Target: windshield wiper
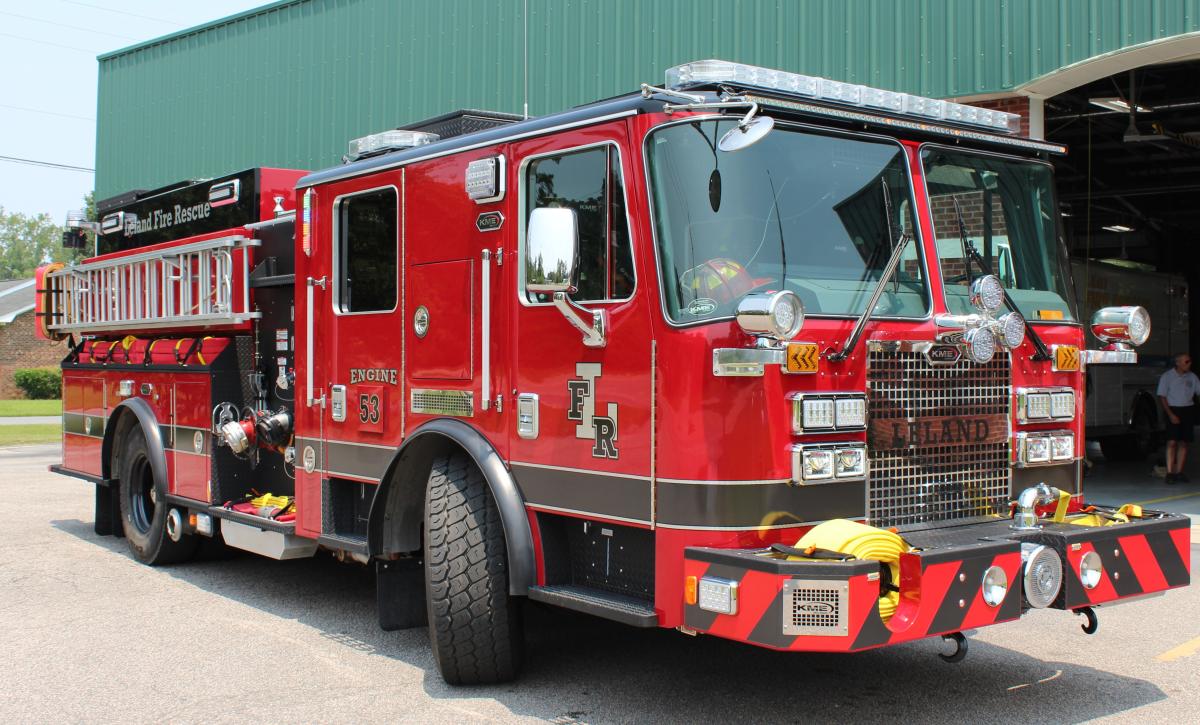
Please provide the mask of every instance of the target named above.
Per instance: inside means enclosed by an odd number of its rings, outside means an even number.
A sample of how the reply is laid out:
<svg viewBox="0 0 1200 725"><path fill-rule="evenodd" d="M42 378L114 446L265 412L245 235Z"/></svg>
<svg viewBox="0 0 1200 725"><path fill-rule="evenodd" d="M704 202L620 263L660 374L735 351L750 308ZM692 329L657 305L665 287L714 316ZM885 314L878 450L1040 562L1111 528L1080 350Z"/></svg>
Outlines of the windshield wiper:
<svg viewBox="0 0 1200 725"><path fill-rule="evenodd" d="M883 203L885 211L889 247L892 246L892 252L866 306L840 351L832 353L828 356L829 360L835 362L844 360L852 353L886 286L898 266L904 250L911 238L907 233L902 234L898 241L893 242L896 230L893 225L893 209L886 180L882 180Z"/></svg>
<svg viewBox="0 0 1200 725"><path fill-rule="evenodd" d="M971 276L971 266L972 260L984 275L994 275L986 261L967 237L963 218L958 198L951 196L956 209L960 238L963 248L968 289L972 281ZM1026 331L1037 352L1030 358L1034 361L1047 361L1052 357L1038 334L1031 325L1026 324ZM1010 311L1021 314L1005 287L1001 284L1005 305Z"/></svg>

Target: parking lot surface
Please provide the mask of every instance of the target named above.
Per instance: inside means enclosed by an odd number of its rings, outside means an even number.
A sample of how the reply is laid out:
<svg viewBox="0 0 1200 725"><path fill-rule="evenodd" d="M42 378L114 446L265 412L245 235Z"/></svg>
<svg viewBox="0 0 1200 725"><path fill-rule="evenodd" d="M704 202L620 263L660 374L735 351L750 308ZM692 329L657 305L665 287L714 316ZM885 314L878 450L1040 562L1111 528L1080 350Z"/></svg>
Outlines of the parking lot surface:
<svg viewBox="0 0 1200 725"><path fill-rule="evenodd" d="M46 472L46 466L59 460L57 445L0 449L0 528L7 537L0 554L0 722L589 722L876 722L892 720L939 723L1198 722L1200 710L1200 587L1194 586L1141 602L1099 610L1101 630L1092 637L1080 632L1081 617L1060 611L1034 611L1021 620L972 633L969 654L960 665L939 660L940 641L928 640L852 655L784 654L668 630L640 630L541 606L526 606L527 663L521 680L501 687L452 688L440 681L424 630L383 633L375 622L373 581L366 567L338 563L329 556L279 563L246 554L162 568L143 567L128 556L125 541L93 534L90 485ZM1090 497L1102 502L1159 501L1154 507L1189 512L1200 525L1200 484L1169 486L1151 475L1150 464L1100 464L1086 482ZM1200 532L1193 526L1193 561Z"/></svg>

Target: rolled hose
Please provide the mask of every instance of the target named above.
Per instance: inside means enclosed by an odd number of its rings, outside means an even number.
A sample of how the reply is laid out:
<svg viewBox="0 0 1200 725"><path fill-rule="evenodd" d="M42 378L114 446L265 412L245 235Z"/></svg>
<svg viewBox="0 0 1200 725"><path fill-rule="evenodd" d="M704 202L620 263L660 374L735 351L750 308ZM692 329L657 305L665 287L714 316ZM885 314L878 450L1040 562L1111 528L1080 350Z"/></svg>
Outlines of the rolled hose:
<svg viewBox="0 0 1200 725"><path fill-rule="evenodd" d="M888 567L892 584L899 584L899 560L901 555L911 549L904 540L894 532L848 520L838 519L828 521L818 525L806 533L795 545L796 549L806 550L810 548L838 552L852 556L857 559L878 561ZM882 581L878 609L882 621L888 622L895 612L899 601L899 591L895 588L883 588ZM802 560L800 556L788 556L789 560Z"/></svg>

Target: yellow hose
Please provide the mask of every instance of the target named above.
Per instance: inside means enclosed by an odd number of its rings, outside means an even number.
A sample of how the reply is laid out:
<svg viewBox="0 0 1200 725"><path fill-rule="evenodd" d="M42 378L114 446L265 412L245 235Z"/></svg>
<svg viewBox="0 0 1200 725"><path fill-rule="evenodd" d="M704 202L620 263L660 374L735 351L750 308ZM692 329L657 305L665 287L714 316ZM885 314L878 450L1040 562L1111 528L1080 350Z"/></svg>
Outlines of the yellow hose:
<svg viewBox="0 0 1200 725"><path fill-rule="evenodd" d="M899 535L894 532L843 519L826 521L813 528L796 543L795 548L804 550L810 547L847 554L861 560L874 560L889 565L892 585L899 585L899 557L910 548ZM899 591L881 589L878 607L880 617L885 622L889 621L898 607ZM788 557L793 561L802 557Z"/></svg>

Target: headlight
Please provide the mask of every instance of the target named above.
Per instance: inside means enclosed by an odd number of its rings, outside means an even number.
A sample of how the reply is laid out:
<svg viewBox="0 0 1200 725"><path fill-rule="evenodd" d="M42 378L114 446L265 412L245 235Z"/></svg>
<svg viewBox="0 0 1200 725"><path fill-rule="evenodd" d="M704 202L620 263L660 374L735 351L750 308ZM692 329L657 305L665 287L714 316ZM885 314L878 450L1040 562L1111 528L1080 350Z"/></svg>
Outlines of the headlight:
<svg viewBox="0 0 1200 725"><path fill-rule="evenodd" d="M792 483L799 485L818 483L832 483L836 481L853 481L865 479L867 474L867 460L865 446L860 443L830 443L832 444L798 445L792 446Z"/></svg>
<svg viewBox="0 0 1200 725"><path fill-rule="evenodd" d="M991 361L996 351L996 339L992 332L985 327L969 329L964 336L964 341L968 355L975 364L985 364Z"/></svg>
<svg viewBox="0 0 1200 725"><path fill-rule="evenodd" d="M1056 461L1069 460L1074 457L1074 438L1072 434L1067 434L1063 435L1056 435L1050 436L1050 446L1051 458Z"/></svg>
<svg viewBox="0 0 1200 725"><path fill-rule="evenodd" d="M1029 437L1025 439L1024 448L1024 462L1029 463L1044 463L1050 461L1050 447L1048 438L1040 436L1035 437Z"/></svg>
<svg viewBox="0 0 1200 725"><path fill-rule="evenodd" d="M833 470L834 456L833 451L825 450L804 450L802 454L801 481L808 481L829 479L833 477Z"/></svg>
<svg viewBox="0 0 1200 725"><path fill-rule="evenodd" d="M1079 568L1079 574L1081 582L1086 589L1094 589L1100 582L1103 571L1103 566L1101 558L1095 551L1089 551L1084 554L1080 561Z"/></svg>
<svg viewBox="0 0 1200 725"><path fill-rule="evenodd" d="M751 293L742 298L736 310L736 320L745 333L755 336L768 336L780 341L789 340L801 331L804 320L804 311L803 304L795 293L786 290L772 293Z"/></svg>
<svg viewBox="0 0 1200 725"><path fill-rule="evenodd" d="M835 452L835 476L840 479L865 478L866 469L865 448L850 448L840 449Z"/></svg>
<svg viewBox="0 0 1200 725"><path fill-rule="evenodd" d="M1061 588L1063 575L1062 562L1057 553L1048 547L1030 543L1022 543L1021 548L1025 571L1023 579L1025 598L1033 608L1044 608L1050 605L1057 596Z"/></svg>
<svg viewBox="0 0 1200 725"><path fill-rule="evenodd" d="M1151 323L1149 315L1145 308L1137 306L1126 306L1122 307L1107 307L1096 311L1091 320L1091 329L1094 336L1105 343L1128 343L1136 346L1144 343L1149 337L1151 330Z"/></svg>
<svg viewBox="0 0 1200 725"><path fill-rule="evenodd" d="M860 430L865 427L867 413L865 395L856 393L816 394L799 393L789 396L793 407L793 432L797 434L835 430Z"/></svg>
<svg viewBox="0 0 1200 725"><path fill-rule="evenodd" d="M992 607L997 607L1003 602L1008 590L1008 578L1002 567L992 565L985 571L981 586L982 596L986 604Z"/></svg>
<svg viewBox="0 0 1200 725"><path fill-rule="evenodd" d="M998 278L993 275L984 275L974 280L970 289L970 300L971 304L982 311L993 312L1001 308L1004 304L1004 290Z"/></svg>
<svg viewBox="0 0 1200 725"><path fill-rule="evenodd" d="M1026 332L1026 322L1020 314L1015 312L1010 312L997 319L999 335L1006 348L1018 348L1024 340Z"/></svg>
<svg viewBox="0 0 1200 725"><path fill-rule="evenodd" d="M1073 391L1065 391L1050 394L1050 404L1049 409L1051 417L1058 419L1073 419L1075 412L1075 399Z"/></svg>

